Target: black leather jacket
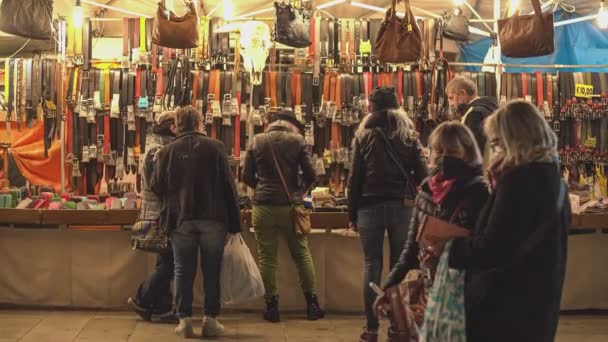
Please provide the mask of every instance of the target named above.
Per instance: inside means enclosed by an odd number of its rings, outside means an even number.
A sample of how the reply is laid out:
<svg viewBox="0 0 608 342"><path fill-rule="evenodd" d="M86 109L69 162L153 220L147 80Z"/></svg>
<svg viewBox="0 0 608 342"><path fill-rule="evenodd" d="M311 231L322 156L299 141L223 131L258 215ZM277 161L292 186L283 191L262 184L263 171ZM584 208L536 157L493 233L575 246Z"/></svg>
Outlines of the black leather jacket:
<svg viewBox="0 0 608 342"><path fill-rule="evenodd" d="M247 153L243 170L242 180L247 185L255 190L252 202L259 205L286 205L291 204L286 194L272 157L268 138L271 140L282 172L293 200L297 205L302 203L302 193L311 187L316 180L316 176L312 162L310 148L302 136L291 132L285 128L278 125L268 128L267 135L263 133L255 136L253 146ZM300 169L303 175L300 176Z"/></svg>
<svg viewBox="0 0 608 342"><path fill-rule="evenodd" d="M424 181L415 201L414 210L408 232L408 238L398 261L394 266L383 286L384 289L399 284L410 270L420 268L418 256L419 252L419 247L416 241L419 226L424 216L430 215L450 222L455 211L460 208L452 222L462 227L472 230L482 209L486 203L489 196L489 190L479 171L476 175L456 182L441 205L437 205L433 200L431 191L428 184L429 178Z"/></svg>
<svg viewBox="0 0 608 342"><path fill-rule="evenodd" d="M386 112L374 112L368 120L363 133L355 137L353 149L353 159L348 181L348 194L349 218L350 222L356 222L357 216L357 211L363 207L390 200L403 200L407 183L403 175L386 151L386 144L375 128L381 128L386 132L393 148L402 164L403 168L412 175L410 179L414 181L416 187L428 174L426 163L421 154L421 146L419 141L403 141L397 136L391 137L391 128Z"/></svg>

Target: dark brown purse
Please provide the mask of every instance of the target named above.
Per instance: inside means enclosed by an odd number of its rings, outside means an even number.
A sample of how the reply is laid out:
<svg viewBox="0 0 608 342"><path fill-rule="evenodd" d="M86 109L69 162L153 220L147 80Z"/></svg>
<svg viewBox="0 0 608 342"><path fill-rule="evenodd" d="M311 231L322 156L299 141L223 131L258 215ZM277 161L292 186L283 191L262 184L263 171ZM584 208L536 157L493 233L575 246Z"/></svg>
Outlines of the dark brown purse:
<svg viewBox="0 0 608 342"><path fill-rule="evenodd" d="M33 39L46 40L51 39L53 34L52 16L53 8L53 0L3 0L0 5L0 31L21 37Z"/></svg>
<svg viewBox="0 0 608 342"><path fill-rule="evenodd" d="M177 16L166 8L164 0L158 3L158 7L156 15L154 19L152 40L154 44L164 47L178 49L182 49L197 48L199 38L198 31L198 18L194 2L187 3L188 13L181 17Z"/></svg>
<svg viewBox="0 0 608 342"><path fill-rule="evenodd" d="M414 62L419 60L421 56L422 46L422 35L416 21L416 19L410 7L409 0L403 0L405 3L405 17L400 19L397 15L396 6L397 0L392 0L392 6L386 13L385 19L382 24L378 32L374 48L374 54L380 62L391 63L399 63Z"/></svg>
<svg viewBox="0 0 608 342"><path fill-rule="evenodd" d="M553 13L542 13L541 6L539 0L531 0L534 10L534 14L528 15L520 15L516 14L509 18L501 19L498 21L500 45L502 54L508 57L519 58L541 56L550 54L554 52L554 36Z"/></svg>

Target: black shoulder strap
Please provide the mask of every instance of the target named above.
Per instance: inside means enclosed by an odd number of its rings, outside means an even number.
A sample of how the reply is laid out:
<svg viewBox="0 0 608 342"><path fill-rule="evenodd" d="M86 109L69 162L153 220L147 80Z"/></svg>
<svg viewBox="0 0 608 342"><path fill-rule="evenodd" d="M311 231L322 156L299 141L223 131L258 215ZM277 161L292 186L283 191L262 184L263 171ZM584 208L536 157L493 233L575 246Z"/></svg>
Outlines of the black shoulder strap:
<svg viewBox="0 0 608 342"><path fill-rule="evenodd" d="M402 174L406 181L406 183L413 185L414 183L411 181L410 176L403 167L398 158L388 138L385 133L382 129L377 127L375 130L382 138L384 140L386 147L386 151L390 157L396 165Z"/></svg>

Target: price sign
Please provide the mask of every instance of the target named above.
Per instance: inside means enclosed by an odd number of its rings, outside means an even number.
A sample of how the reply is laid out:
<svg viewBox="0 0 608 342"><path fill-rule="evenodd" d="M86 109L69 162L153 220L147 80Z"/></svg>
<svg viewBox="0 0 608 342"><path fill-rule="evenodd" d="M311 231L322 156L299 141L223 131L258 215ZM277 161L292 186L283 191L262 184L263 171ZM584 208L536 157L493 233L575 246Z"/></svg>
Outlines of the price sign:
<svg viewBox="0 0 608 342"><path fill-rule="evenodd" d="M584 146L588 148L596 148L597 144L597 139L594 137L590 138L589 138L584 142Z"/></svg>
<svg viewBox="0 0 608 342"><path fill-rule="evenodd" d="M585 98L592 98L593 96L593 85L577 84L575 86L575 95L576 97Z"/></svg>

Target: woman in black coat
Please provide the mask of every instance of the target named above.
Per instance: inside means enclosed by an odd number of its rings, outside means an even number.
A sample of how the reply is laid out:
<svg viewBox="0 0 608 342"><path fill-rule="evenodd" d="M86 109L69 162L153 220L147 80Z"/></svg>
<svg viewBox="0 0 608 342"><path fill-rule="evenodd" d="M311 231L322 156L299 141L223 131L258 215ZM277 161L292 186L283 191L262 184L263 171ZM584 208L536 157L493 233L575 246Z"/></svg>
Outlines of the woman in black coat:
<svg viewBox="0 0 608 342"><path fill-rule="evenodd" d="M479 150L472 132L463 124L455 122L447 122L438 126L430 137L432 175L424 180L415 202L413 217L408 230L408 238L399 259L381 288L385 290L402 282L409 270L417 269L430 269L433 277L441 251L435 251L436 255L432 258L423 263L419 262L419 256L420 248L416 240L419 230L419 226L425 216L433 216L471 230L474 226L481 210L488 198L489 194L488 188L482 176L482 163ZM392 327L389 331L389 341L400 341L404 339ZM382 297L377 299L375 307L388 299Z"/></svg>
<svg viewBox="0 0 608 342"><path fill-rule="evenodd" d="M485 129L492 152L490 175L493 192L471 236L454 240L449 259L451 267L466 269L465 294L467 337L468 342L514 342L548 342L554 340L559 318L560 303L565 271L567 246L567 232L570 222L570 208L566 188L559 171L557 149L557 137L533 105L519 100L508 104L486 119Z"/></svg>

